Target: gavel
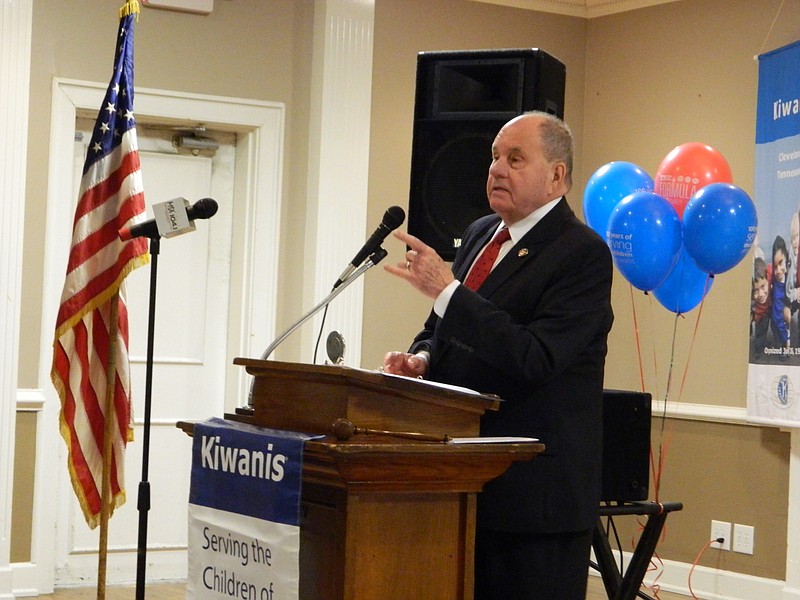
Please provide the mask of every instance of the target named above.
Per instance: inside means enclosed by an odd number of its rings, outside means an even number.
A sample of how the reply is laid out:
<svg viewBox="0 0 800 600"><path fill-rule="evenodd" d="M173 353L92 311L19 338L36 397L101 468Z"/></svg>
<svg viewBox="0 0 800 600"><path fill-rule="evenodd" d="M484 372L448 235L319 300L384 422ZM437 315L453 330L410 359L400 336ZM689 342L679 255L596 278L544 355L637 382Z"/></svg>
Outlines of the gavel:
<svg viewBox="0 0 800 600"><path fill-rule="evenodd" d="M340 418L334 421L332 425L332 431L337 440L344 441L348 440L355 435L361 434L368 435L388 436L392 437L444 443L448 442L452 439L450 435L445 434L439 435L414 432L388 431L357 427L350 421L346 419Z"/></svg>

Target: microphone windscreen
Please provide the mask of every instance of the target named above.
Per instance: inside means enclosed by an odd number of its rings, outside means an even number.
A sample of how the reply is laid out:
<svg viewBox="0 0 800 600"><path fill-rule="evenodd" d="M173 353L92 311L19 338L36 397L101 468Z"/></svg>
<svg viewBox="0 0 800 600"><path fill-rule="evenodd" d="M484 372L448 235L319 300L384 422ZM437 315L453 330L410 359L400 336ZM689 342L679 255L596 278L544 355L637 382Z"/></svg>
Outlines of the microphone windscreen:
<svg viewBox="0 0 800 600"><path fill-rule="evenodd" d="M391 230L393 230L400 226L405 221L405 212L400 206L391 206L386 211L383 218L383 224Z"/></svg>
<svg viewBox="0 0 800 600"><path fill-rule="evenodd" d="M218 204L214 199L208 198L204 198L197 201L192 207L193 219L207 219L215 215L218 209Z"/></svg>

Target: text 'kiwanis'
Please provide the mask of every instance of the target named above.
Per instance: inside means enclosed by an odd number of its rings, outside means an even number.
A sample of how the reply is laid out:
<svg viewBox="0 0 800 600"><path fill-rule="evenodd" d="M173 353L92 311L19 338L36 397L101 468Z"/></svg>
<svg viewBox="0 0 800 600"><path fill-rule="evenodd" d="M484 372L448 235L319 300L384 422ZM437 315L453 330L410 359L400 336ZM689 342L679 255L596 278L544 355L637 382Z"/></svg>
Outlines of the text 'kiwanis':
<svg viewBox="0 0 800 600"><path fill-rule="evenodd" d="M285 473L284 466L288 458L283 454L273 454L273 443L268 443L266 452L257 450L220 445L220 436L203 436L201 450L202 467L216 471L221 471L261 479L266 479L276 482L283 480Z"/></svg>

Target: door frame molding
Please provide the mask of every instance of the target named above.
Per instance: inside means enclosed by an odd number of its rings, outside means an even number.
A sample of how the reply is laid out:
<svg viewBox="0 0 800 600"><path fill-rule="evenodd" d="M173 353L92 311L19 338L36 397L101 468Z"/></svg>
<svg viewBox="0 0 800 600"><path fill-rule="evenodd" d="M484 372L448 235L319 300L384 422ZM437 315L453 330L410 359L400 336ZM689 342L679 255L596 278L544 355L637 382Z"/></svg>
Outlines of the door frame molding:
<svg viewBox="0 0 800 600"><path fill-rule="evenodd" d="M0 207L0 289L2 293L0 304L0 406L0 599L14 599L14 571L11 562L12 513L17 409L14 401L18 383L20 322L23 258L23 244L30 91L33 0L14 0L0 3L0 28L3 38L0 48L0 156L0 195L3 201Z"/></svg>
<svg viewBox="0 0 800 600"><path fill-rule="evenodd" d="M232 356L258 356L264 341L274 338L277 302L278 258L282 188L285 106L280 103L143 88L136 88L136 116L141 121L149 117L189 123L200 123L237 133L234 214L228 347ZM27 580L16 582L27 590L50 593L59 575L59 584L69 584L69 573L64 569L70 550L69 498L71 491L65 467L66 451L58 436L49 434L58 430L60 402L50 380L53 329L58 308L71 238L71 227L77 198L73 198L73 149L76 115L81 110L98 111L107 86L94 82L53 78L46 218L44 235L43 291L38 381L45 401L38 425L31 564L20 563L18 574ZM231 364L226 371L226 410L246 402L248 382L245 372ZM53 502L53 482L57 482L59 502ZM134 500L134 494L129 493L129 502ZM51 539L56 530L56 545Z"/></svg>

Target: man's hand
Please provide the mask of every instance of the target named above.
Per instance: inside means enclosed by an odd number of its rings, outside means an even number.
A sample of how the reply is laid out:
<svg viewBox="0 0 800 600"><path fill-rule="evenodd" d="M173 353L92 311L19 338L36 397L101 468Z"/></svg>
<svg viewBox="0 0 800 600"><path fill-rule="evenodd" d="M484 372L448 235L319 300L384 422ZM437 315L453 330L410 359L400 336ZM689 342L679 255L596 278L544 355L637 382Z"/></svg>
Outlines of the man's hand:
<svg viewBox="0 0 800 600"><path fill-rule="evenodd" d="M394 265L385 265L384 270L409 282L418 290L427 296L434 299L455 279L450 268L436 252L417 238L403 231L395 231L393 235L405 243L410 249L406 252L404 261Z"/></svg>
<svg viewBox="0 0 800 600"><path fill-rule="evenodd" d="M391 374L417 378L426 376L428 369L428 357L424 354L413 354L401 352L389 352L384 356L383 367L384 372Z"/></svg>

